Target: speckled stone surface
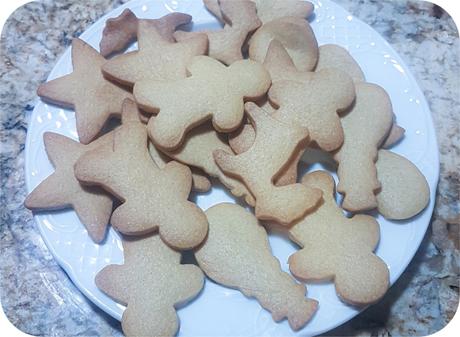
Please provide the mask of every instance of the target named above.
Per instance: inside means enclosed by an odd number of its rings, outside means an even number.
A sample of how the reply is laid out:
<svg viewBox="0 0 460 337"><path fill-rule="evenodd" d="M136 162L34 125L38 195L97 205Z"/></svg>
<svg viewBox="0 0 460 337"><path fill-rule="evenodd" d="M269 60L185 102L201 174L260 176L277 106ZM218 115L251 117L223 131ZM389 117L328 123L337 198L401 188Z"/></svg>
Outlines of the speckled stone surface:
<svg viewBox="0 0 460 337"><path fill-rule="evenodd" d="M48 0L29 4L17 10L10 18L1 34L0 67L0 165L1 170L0 215L0 286L2 306L10 320L22 330L34 335L59 336L67 335L96 336L121 336L120 324L93 305L79 292L53 259L40 237L30 213L22 205L26 193L24 181L24 146L27 129L27 119L37 100L35 93L37 85L45 79L58 58L69 45L72 37L77 36L102 15L121 4L124 0L56 1ZM459 296L460 156L460 56L458 32L451 18L437 6L419 1L335 0L342 6L377 30L399 53L412 71L425 94L433 114L440 148L441 172L435 209L430 228L416 256L407 269L381 302L371 307L349 322L326 335L360 335L364 336L427 335L444 327L453 316L457 308Z"/></svg>

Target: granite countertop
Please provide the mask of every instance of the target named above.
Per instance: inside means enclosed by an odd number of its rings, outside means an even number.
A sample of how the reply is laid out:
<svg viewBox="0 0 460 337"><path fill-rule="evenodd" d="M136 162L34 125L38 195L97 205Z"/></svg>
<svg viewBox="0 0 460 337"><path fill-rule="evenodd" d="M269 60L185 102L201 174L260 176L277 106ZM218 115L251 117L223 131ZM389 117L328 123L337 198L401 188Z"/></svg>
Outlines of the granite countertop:
<svg viewBox="0 0 460 337"><path fill-rule="evenodd" d="M26 190L24 180L24 146L27 129L27 118L37 101L35 91L39 83L44 81L57 59L69 45L72 37L77 36L104 14L127 1L121 0L107 0L81 1L48 0L28 4L12 14L1 35L0 81L0 108L1 114L0 141L1 171L0 280L1 302L8 317L18 327L29 334L51 336L74 335L97 336L122 336L119 323L96 307L79 292L50 254L39 234L30 212L23 207ZM418 1L336 0L342 6L377 30L399 53L412 71L425 94L433 114L440 149L441 173L435 208L430 227L413 261L380 303L369 308L349 322L326 334L328 335L364 335L368 336L411 335L426 335L438 330L447 324L456 311L459 299L460 154L460 56L458 32L452 19L440 8L433 4Z"/></svg>

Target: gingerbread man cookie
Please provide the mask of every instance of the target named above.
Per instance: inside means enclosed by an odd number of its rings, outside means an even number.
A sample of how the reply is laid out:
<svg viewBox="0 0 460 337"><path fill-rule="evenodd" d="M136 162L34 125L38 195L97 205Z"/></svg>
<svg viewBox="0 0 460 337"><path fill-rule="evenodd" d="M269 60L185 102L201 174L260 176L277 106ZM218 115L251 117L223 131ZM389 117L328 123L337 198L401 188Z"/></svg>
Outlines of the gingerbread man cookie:
<svg viewBox="0 0 460 337"><path fill-rule="evenodd" d="M176 81L154 81L150 80L137 82L134 88L134 94L138 103L146 109L155 112L159 112L155 119L151 120L148 125L149 134L154 143L165 149L170 150L178 147L182 142L186 132L212 118L214 128L221 132L231 132L239 126L244 116L244 99L254 100L265 94L269 87L271 82L269 74L261 64L248 60L238 61L227 67L218 61L206 56L196 56L188 67L191 76L185 79Z"/></svg>
<svg viewBox="0 0 460 337"><path fill-rule="evenodd" d="M197 266L189 264L180 264L181 254L167 246L157 234L147 237L123 240L124 260L122 265L109 265L102 269L96 276L95 282L99 289L118 302L127 306L123 314L121 323L123 332L127 337L150 336L174 336L179 328L179 320L177 316L176 309L196 297L204 285L204 279L203 274Z"/></svg>
<svg viewBox="0 0 460 337"><path fill-rule="evenodd" d="M303 176L302 183L306 186L323 190L323 203L312 213L307 215L290 229L290 238L303 248L289 257L290 270L297 277L305 281L324 281L333 280L338 294L343 301L354 305L366 305L378 301L385 293L389 286L389 272L385 263L373 253L379 241L379 225L373 217L366 215L357 215L351 218L347 218L335 202L335 183L333 179L327 172L317 171Z"/></svg>
<svg viewBox="0 0 460 337"><path fill-rule="evenodd" d="M127 100L123 106L123 113L122 126L114 132L113 143L106 146L102 146L83 155L75 165L75 174L78 179L86 183L100 185L124 202L112 214L111 222L114 227L124 234L131 235L140 235L158 230L163 240L171 246L180 249L189 249L199 244L207 234L207 223L204 213L193 203L187 200L191 189L191 173L189 168L176 162L169 162L163 169L159 169L150 157L147 147L148 140L146 127L139 121L138 110L134 102Z"/></svg>

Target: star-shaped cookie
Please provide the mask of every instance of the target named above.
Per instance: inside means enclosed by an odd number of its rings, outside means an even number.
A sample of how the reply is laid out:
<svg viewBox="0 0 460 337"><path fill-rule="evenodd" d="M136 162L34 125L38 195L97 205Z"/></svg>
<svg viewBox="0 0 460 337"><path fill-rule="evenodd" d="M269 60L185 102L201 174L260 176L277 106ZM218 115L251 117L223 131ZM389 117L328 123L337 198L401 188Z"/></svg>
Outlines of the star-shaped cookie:
<svg viewBox="0 0 460 337"><path fill-rule="evenodd" d="M55 172L49 176L42 182L29 194L24 203L26 207L32 210L54 210L63 209L71 207L75 210L80 220L86 227L91 238L96 242L100 242L104 239L107 227L112 211L112 199L100 188L81 185L75 177L73 167L77 160L86 152L102 144L101 143L111 139L111 135L107 135L88 145L84 145L62 135L50 132L45 132L44 137L45 147L50 160L55 167Z"/></svg>
<svg viewBox="0 0 460 337"><path fill-rule="evenodd" d="M90 142L98 135L108 119L113 115L120 115L122 107L123 100L127 98L132 98L132 94L118 86L105 79L101 71L101 67L107 61L97 51L88 44L77 38L72 41L72 56L73 72L69 74L40 85L36 93L44 100L62 106L75 109L77 132L81 143L86 144Z"/></svg>
<svg viewBox="0 0 460 337"><path fill-rule="evenodd" d="M208 45L208 41L205 34L199 34L183 42L171 42L163 38L155 26L154 26L143 20L138 22L138 50L126 54L120 55L107 62L102 68L103 72L108 77L126 85L132 85L137 82L143 80L175 80L187 77L186 66L194 56L205 54Z"/></svg>

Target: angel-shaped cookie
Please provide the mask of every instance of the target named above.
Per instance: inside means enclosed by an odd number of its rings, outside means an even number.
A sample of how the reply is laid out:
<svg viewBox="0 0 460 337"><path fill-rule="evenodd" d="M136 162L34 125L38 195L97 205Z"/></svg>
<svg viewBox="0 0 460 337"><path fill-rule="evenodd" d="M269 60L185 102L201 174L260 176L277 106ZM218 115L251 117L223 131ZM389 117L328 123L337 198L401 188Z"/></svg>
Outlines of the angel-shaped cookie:
<svg viewBox="0 0 460 337"><path fill-rule="evenodd" d="M379 225L373 217L366 215L357 215L348 219L337 205L335 199L335 182L329 174L323 171L316 171L303 177L302 184L311 188L321 189L323 193L323 203L312 213L307 215L293 226L289 231L291 239L303 248L289 257L290 271L298 278L305 281L322 281L333 280L338 294L345 302L356 305L365 305L378 301L385 293L389 286L389 272L385 263L373 253L379 241Z"/></svg>
<svg viewBox="0 0 460 337"><path fill-rule="evenodd" d="M264 220L272 220L284 225L288 224L304 215L307 211L315 206L321 197L321 192L316 189L311 189L299 184L294 184L283 186L275 186L273 182L282 169L288 165L293 155L299 147L303 147L308 139L308 131L304 128L282 123L267 114L253 103L249 102L245 105L248 116L253 124L256 134L254 143L248 151L235 155L222 150L214 150L214 159L221 169L226 173L234 176L243 181L256 199L255 212L257 218Z"/></svg>
<svg viewBox="0 0 460 337"><path fill-rule="evenodd" d="M43 137L46 151L50 160L55 167L55 172L49 176L36 187L27 197L24 203L27 208L35 211L64 209L70 207L74 209L80 220L87 229L89 235L95 242L99 243L104 239L108 222L112 213L112 198L104 191L98 187L82 185L75 177L74 172L74 165L82 155L86 152L94 149L106 142L111 142L112 135L108 134L87 145L81 144L71 139L59 134L50 132L45 132Z"/></svg>
<svg viewBox="0 0 460 337"><path fill-rule="evenodd" d="M292 329L297 330L304 326L311 318L317 307L317 301L307 298L305 286L298 284L289 274L282 271L279 262L271 253L266 231L253 215L240 206L227 203L222 203L209 208L206 212L209 223L209 233L206 240L195 253L199 265L206 274L215 281L226 286L237 289L247 296L255 297L264 308L271 312L273 319L277 321L287 318Z"/></svg>
<svg viewBox="0 0 460 337"><path fill-rule="evenodd" d="M176 162L169 162L163 169L159 169L150 156L147 147L148 140L146 127L139 121L138 110L134 102L127 100L123 106L122 126L114 132L113 143L98 148L83 155L75 165L75 174L78 179L86 183L100 185L124 202L115 210L111 219L111 224L121 232L128 235L137 235L152 232L158 229L162 239L170 245L179 249L189 249L199 244L204 238L207 232L207 222L204 213L193 203L187 200L191 189L192 178L189 168Z"/></svg>
<svg viewBox="0 0 460 337"><path fill-rule="evenodd" d="M101 67L107 61L99 53L88 44L76 37L72 42L72 56L73 72L69 74L50 81L40 85L36 93L44 100L58 105L75 109L76 127L80 142L86 144L93 140L100 132L108 119L112 116L121 114L123 99L132 98L131 93L105 79L101 71Z"/></svg>
<svg viewBox="0 0 460 337"><path fill-rule="evenodd" d="M191 76L185 79L176 81L157 81L149 80L137 82L134 88L134 94L137 102L145 109L154 112L159 112L155 119L151 120L148 125L149 134L153 142L163 148L170 150L178 147L182 142L186 132L211 118L215 129L221 132L231 132L239 126L243 118L244 112L244 99L254 100L265 94L271 83L270 76L261 64L250 60L240 60L227 67L218 61L206 56L196 56L188 67Z"/></svg>
<svg viewBox="0 0 460 337"><path fill-rule="evenodd" d="M158 235L152 235L147 237L123 240L124 260L123 265L110 265L101 270L96 276L95 283L102 291L120 303L127 306L122 317L122 328L125 335L129 337L148 336L174 336L179 328L179 320L175 310L197 296L204 284L203 274L197 266L189 264L185 265L180 263L181 254L167 246Z"/></svg>

